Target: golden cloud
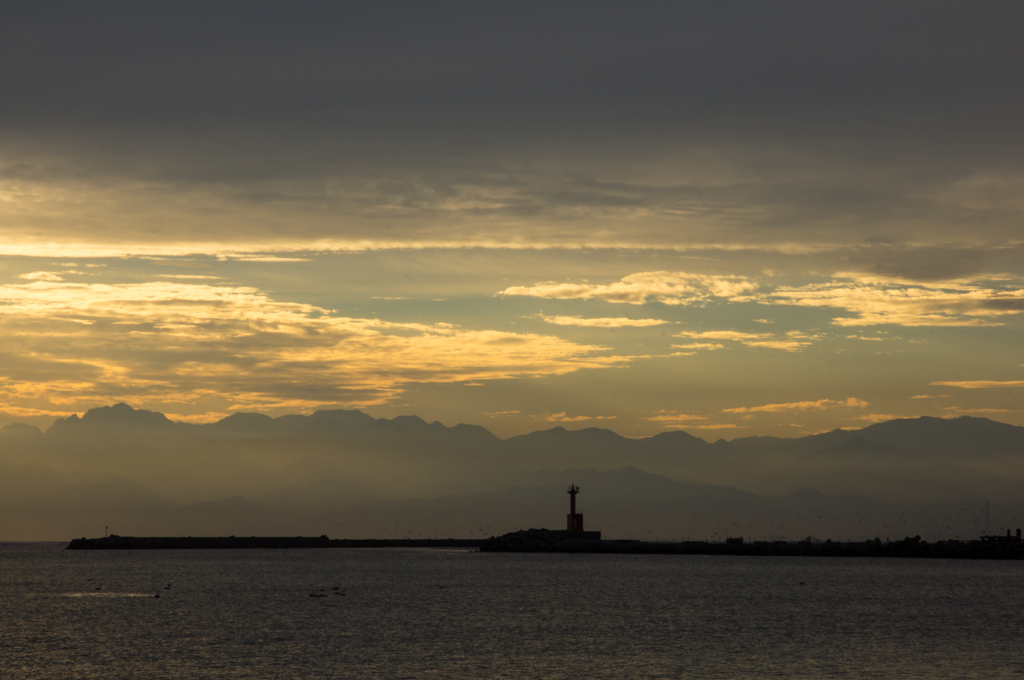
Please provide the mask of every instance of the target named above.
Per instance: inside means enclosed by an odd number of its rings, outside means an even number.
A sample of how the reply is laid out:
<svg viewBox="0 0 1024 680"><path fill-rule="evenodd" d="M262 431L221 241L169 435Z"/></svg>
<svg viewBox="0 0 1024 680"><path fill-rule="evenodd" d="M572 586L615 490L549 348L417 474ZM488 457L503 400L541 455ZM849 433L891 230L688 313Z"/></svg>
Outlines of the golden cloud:
<svg viewBox="0 0 1024 680"><path fill-rule="evenodd" d="M749 341L743 342L744 345L752 347L762 347L787 351L799 351L811 343L791 340L762 340L760 341Z"/></svg>
<svg viewBox="0 0 1024 680"><path fill-rule="evenodd" d="M170 281L113 285L40 281L0 286L0 330L5 340L1 351L6 374L0 382L0 410L38 399L49 405L118 400L140 403L194 403L215 395L232 401L234 409L282 407L307 409L329 404L362 406L386 402L401 393L403 384L421 382L467 382L531 376L560 375L583 369L622 365L628 357L598 355L605 347L579 344L548 335L464 329L449 324L393 323L380 320L331 316L330 311L311 305L277 301L255 288Z"/></svg>
<svg viewBox="0 0 1024 680"><path fill-rule="evenodd" d="M762 347L793 352L798 351L812 344L811 340L818 339L819 335L809 335L800 331L791 331L783 335L778 335L770 333L750 333L735 331L684 331L674 335L674 337L708 340L717 340L734 341L750 347ZM687 345L673 345L673 348L686 349L721 349L723 345L716 343L692 343Z"/></svg>
<svg viewBox="0 0 1024 680"><path fill-rule="evenodd" d="M597 420L609 420L614 419L618 416L567 416L566 412L559 413L552 413L542 417L542 420L550 422L575 422Z"/></svg>
<svg viewBox="0 0 1024 680"><path fill-rule="evenodd" d="M723 409L723 412L739 414L758 412L770 412L774 413L792 411L802 411L823 410L842 407L862 408L868 406L868 402L852 397L840 401L825 399L814 401L807 401L772 404L753 407L743 407L728 409Z"/></svg>
<svg viewBox="0 0 1024 680"><path fill-rule="evenodd" d="M766 333L747 333L735 331L706 331L702 332L684 331L673 335L673 337L698 338L702 339L721 340L739 341L758 340L772 337L772 334Z"/></svg>
<svg viewBox="0 0 1024 680"><path fill-rule="evenodd" d="M612 284L570 283L551 282L539 283L532 286L513 286L501 291L497 295L525 296L549 299L596 299L608 302L640 305L652 300L671 305L689 305L715 298L739 300L757 289L757 284L741 276L716 276L678 272L657 271L631 274Z"/></svg>
<svg viewBox="0 0 1024 680"><path fill-rule="evenodd" d="M743 244L710 240L696 241L685 244L667 244L660 238L648 242L629 240L546 239L543 234L527 240L518 234L507 238L442 238L376 239L355 237L344 239L314 237L288 240L276 237L255 238L250 234L244 243L237 240L207 241L198 238L181 241L117 241L107 238L86 238L78 242L64 233L58 238L39 238L30 233L22 233L22 238L0 241L0 255L26 257L126 258L131 257L156 260L199 255L215 257L221 260L234 260L272 262L304 261L307 253L357 253L396 250L406 251L447 249L452 250L485 249L520 251L564 250L568 251L642 249L676 252L704 251L778 253L793 255L807 255L835 250L837 243L812 244L791 242Z"/></svg>
<svg viewBox="0 0 1024 680"><path fill-rule="evenodd" d="M203 424L217 422L229 416L231 414L219 412L207 412L200 414L187 414L163 413L167 418L173 421L197 424Z"/></svg>
<svg viewBox="0 0 1024 680"><path fill-rule="evenodd" d="M62 418L79 414L75 411L67 411L48 409L42 409L3 403L1 395L0 397L0 414L14 418L37 418L41 417L52 418Z"/></svg>
<svg viewBox="0 0 1024 680"><path fill-rule="evenodd" d="M633 327L646 327L666 324L671 322L655 319L632 319L619 317L615 318L585 318L577 316L549 316L539 313L536 317L548 323L558 325L587 327L610 328Z"/></svg>
<svg viewBox="0 0 1024 680"><path fill-rule="evenodd" d="M18 276L18 278L27 280L50 281L56 282L59 281L64 281L61 275L54 272L38 271L36 272L26 273ZM74 273L72 272L64 272L67 273Z"/></svg>
<svg viewBox="0 0 1024 680"><path fill-rule="evenodd" d="M949 407L944 407L944 410L953 411L960 413L1015 413L1019 412L1018 410L997 408L971 408Z"/></svg>
<svg viewBox="0 0 1024 680"><path fill-rule="evenodd" d="M706 417L698 415L666 410L659 410L655 415L647 416L645 420L670 424L679 424L697 421L707 421Z"/></svg>
<svg viewBox="0 0 1024 680"><path fill-rule="evenodd" d="M841 326L864 326L886 324L906 326L994 326L1003 324L991 318L1024 312L1024 289L1012 286L1006 277L992 277L987 279L950 281L931 283L911 282L899 279L838 272L833 281L796 287L780 287L772 292L756 296L760 303L843 309L857 316L833 319L833 324Z"/></svg>
<svg viewBox="0 0 1024 680"><path fill-rule="evenodd" d="M1019 387L1024 386L1024 380L999 381L985 380L977 380L973 381L941 381L931 382L930 385L940 386L955 387L965 389L981 389L990 388Z"/></svg>

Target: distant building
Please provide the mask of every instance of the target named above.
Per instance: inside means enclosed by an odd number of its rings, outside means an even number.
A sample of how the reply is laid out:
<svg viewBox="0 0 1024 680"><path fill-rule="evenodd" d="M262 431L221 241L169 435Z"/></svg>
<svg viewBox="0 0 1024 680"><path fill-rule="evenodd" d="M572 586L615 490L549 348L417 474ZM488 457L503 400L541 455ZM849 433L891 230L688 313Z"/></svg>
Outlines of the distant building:
<svg viewBox="0 0 1024 680"><path fill-rule="evenodd" d="M1005 536L997 535L987 535L981 536L981 540L987 542L1009 542L1022 543L1022 532L1019 527L1016 531L1016 536L1012 536L1010 531L1008 528Z"/></svg>

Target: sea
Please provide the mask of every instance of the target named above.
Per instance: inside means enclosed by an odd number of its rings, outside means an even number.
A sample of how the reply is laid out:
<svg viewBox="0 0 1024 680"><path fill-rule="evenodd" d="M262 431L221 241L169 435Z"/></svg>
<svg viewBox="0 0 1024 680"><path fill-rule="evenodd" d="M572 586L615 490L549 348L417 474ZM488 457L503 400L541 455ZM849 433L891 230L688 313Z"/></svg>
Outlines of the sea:
<svg viewBox="0 0 1024 680"><path fill-rule="evenodd" d="M0 546L0 679L161 678L617 678L1024 678L1024 562L964 561L908 559L482 553L468 549L341 549L67 552L60 545Z"/></svg>

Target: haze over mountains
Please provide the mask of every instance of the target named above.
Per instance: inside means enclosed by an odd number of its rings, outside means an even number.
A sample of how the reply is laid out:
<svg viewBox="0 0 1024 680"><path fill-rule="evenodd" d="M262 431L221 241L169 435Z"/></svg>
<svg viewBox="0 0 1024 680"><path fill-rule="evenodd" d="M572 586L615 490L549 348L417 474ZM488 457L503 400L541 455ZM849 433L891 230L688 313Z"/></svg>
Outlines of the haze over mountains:
<svg viewBox="0 0 1024 680"><path fill-rule="evenodd" d="M47 431L16 423L0 430L0 540L43 540L100 535L106 525L121 535L300 534L339 537L484 536L531 526L559 528L566 512L565 486L572 481L584 488L579 500L589 528L603 530L607 536L645 538L785 537L856 538L912 535L971 538L986 530L985 501L989 500L988 531L1024 525L1024 428L980 418L920 418L883 422L858 430L838 430L796 439L753 437L708 442L678 430L635 440L598 427L571 431L558 427L502 440L478 425L428 423L414 415L378 420L358 411L336 410L274 418L243 412L210 424L176 423L157 413L118 404L56 421Z"/></svg>

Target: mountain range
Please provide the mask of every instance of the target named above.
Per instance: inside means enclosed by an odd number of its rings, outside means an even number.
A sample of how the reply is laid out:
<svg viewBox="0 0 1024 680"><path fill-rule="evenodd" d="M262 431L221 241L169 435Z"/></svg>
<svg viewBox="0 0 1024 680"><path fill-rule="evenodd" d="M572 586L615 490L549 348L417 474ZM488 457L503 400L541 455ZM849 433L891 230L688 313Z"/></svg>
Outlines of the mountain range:
<svg viewBox="0 0 1024 680"><path fill-rule="evenodd" d="M0 539L60 538L116 522L144 533L266 533L271 530L335 535L452 535L469 530L465 517L476 517L473 532L535 524L556 527L565 510L564 485L588 480L595 517L618 531L635 534L653 530L668 535L723 534L728 526L774 535L782 526L810 533L853 531L858 527L823 506L858 507L883 530L923 507L950 507L940 512L943 517L971 512L970 531L976 530L985 500L1005 510L1024 500L1024 428L975 417L902 419L797 438L749 437L709 442L680 430L632 440L600 427L572 430L556 427L502 440L478 425L429 423L413 415L381 420L351 409L275 417L243 412L209 424L177 423L158 413L116 404L55 421L45 432L21 423L0 428ZM821 526L805 521L815 507L833 522ZM788 506L803 507L787 521Z"/></svg>

